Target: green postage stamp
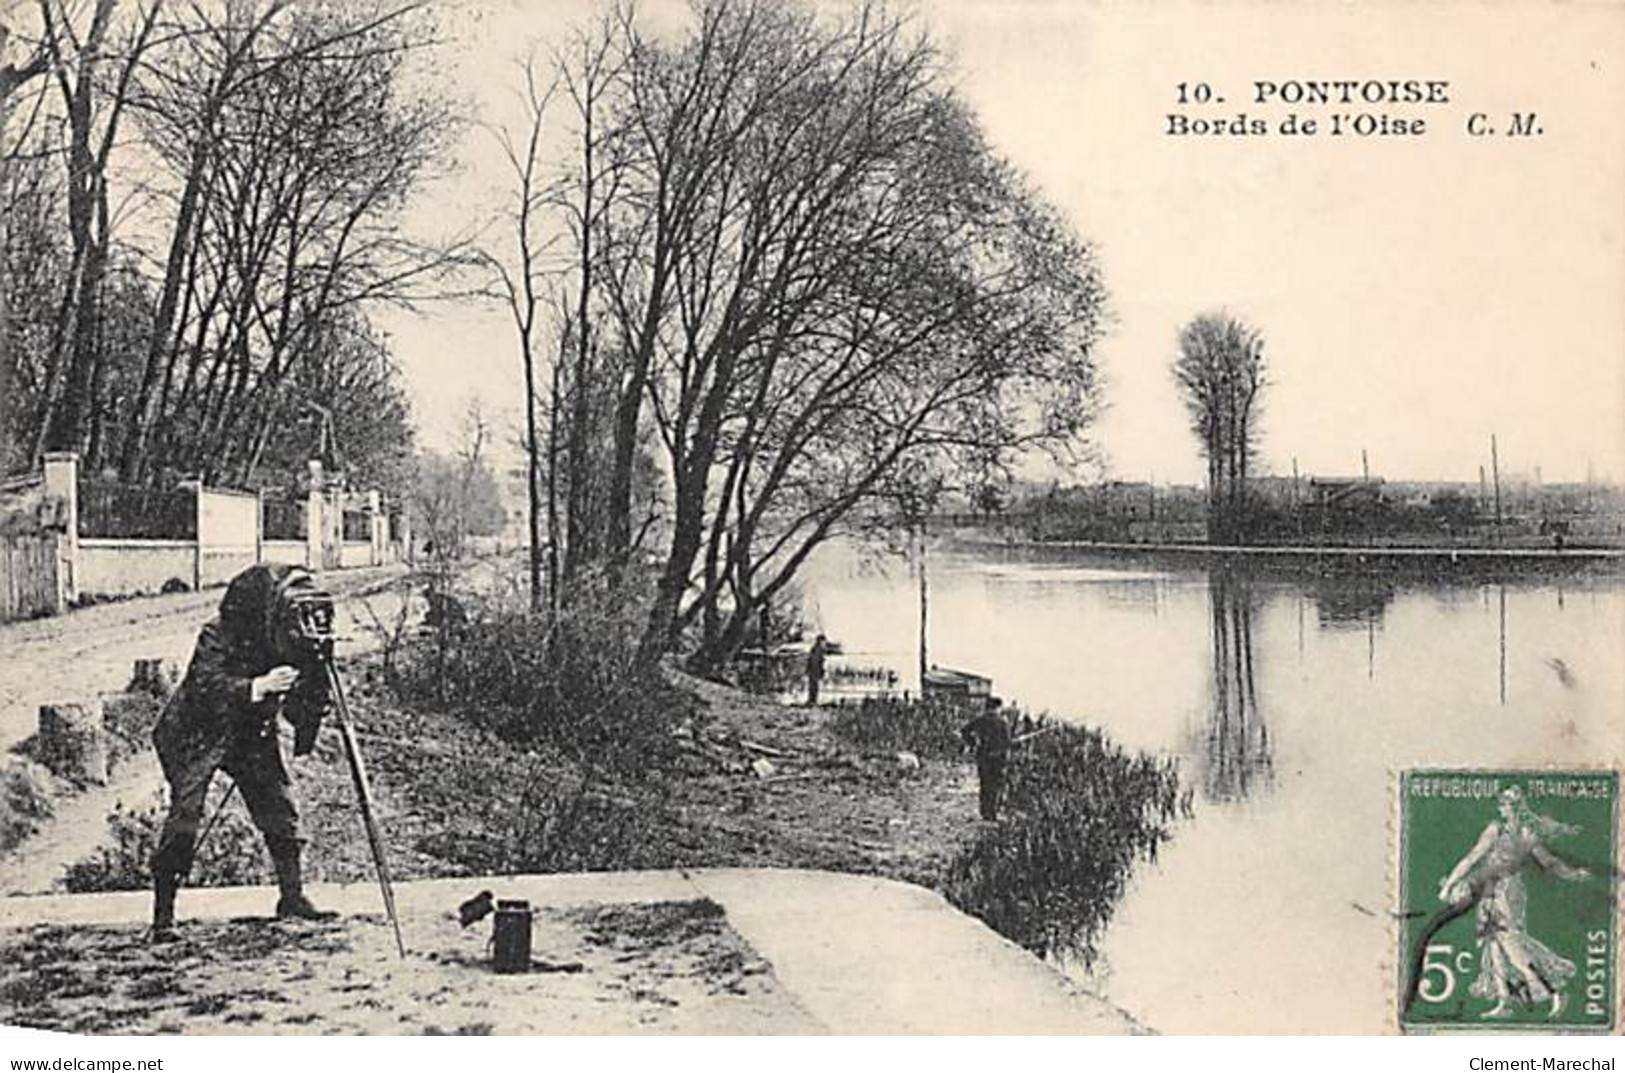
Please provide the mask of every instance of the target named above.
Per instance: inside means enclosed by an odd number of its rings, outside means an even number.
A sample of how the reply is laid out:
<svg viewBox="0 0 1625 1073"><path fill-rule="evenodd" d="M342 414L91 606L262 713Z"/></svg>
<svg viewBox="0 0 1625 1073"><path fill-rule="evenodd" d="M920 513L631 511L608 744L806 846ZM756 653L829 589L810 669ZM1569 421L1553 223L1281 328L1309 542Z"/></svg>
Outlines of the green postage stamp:
<svg viewBox="0 0 1625 1073"><path fill-rule="evenodd" d="M1493 1027L1585 1030L1613 1028L1616 1006L1617 935L1614 889L1618 774L1610 772L1416 770L1405 773L1401 783L1398 993L1400 1026L1407 1029Z"/></svg>

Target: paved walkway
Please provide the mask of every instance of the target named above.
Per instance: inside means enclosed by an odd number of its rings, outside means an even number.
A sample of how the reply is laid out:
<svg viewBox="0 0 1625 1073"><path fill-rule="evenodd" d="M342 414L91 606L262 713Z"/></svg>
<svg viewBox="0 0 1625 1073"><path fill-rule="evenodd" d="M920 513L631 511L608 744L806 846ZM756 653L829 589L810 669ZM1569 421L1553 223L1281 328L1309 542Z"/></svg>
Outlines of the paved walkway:
<svg viewBox="0 0 1625 1073"><path fill-rule="evenodd" d="M407 947L413 946L413 922L451 913L461 901L486 888L501 898L526 898L535 906L647 903L709 898L724 907L729 924L769 962L780 985L825 1031L841 1034L1118 1034L1142 1031L1125 1013L1076 988L1065 977L923 888L885 879L812 871L761 869L687 870L428 880L400 883L395 892ZM38 923L128 925L147 921L151 897L143 892L89 895L48 895L0 899L0 927ZM181 918L226 918L267 914L275 896L269 888L184 889L178 906ZM347 914L379 913L382 899L374 885L315 885L313 900Z"/></svg>

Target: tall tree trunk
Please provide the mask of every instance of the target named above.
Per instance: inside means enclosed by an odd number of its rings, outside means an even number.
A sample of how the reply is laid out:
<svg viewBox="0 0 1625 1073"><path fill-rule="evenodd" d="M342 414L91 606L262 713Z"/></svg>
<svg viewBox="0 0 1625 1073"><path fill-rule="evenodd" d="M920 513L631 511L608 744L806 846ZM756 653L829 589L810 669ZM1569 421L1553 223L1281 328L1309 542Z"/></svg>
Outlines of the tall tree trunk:
<svg viewBox="0 0 1625 1073"><path fill-rule="evenodd" d="M588 424L591 412L590 371L592 350L591 309L594 251L592 239L596 173L593 118L594 104L594 82L589 78L584 102L582 143L583 178L580 233L578 298L574 387L568 454L570 471L567 527L569 532L565 568L566 578L574 578L590 554L589 528L595 528L588 517L590 505L588 470Z"/></svg>
<svg viewBox="0 0 1625 1073"><path fill-rule="evenodd" d="M97 0L71 83L66 72L60 76L67 104L69 139L67 192L70 238L80 271L71 278L74 315L70 356L63 393L53 410L45 440L46 450L75 451L83 449L88 429L99 332L101 286L107 263L107 234L96 234L96 218L99 204L105 217L105 180L92 147L95 73L117 0ZM56 27L49 0L41 0L47 26L57 54L57 62L62 64L60 31Z"/></svg>
<svg viewBox="0 0 1625 1073"><path fill-rule="evenodd" d="M126 418L119 468L124 481L133 481L138 476L152 421L154 394L159 384L159 369L165 355L172 354L170 341L181 293L197 209L203 185L206 150L201 145L195 152L183 191L166 261L165 275L146 353L140 382Z"/></svg>
<svg viewBox="0 0 1625 1073"><path fill-rule="evenodd" d="M530 607L533 612L540 611L542 604L541 545L540 538L540 468L534 354L529 332L521 332L521 354L524 371L526 405L526 462L527 484L528 572Z"/></svg>
<svg viewBox="0 0 1625 1073"><path fill-rule="evenodd" d="M558 499L558 410L560 402L561 374L559 361L554 361L552 371L547 456L548 568L548 596L552 621L557 622L561 607Z"/></svg>

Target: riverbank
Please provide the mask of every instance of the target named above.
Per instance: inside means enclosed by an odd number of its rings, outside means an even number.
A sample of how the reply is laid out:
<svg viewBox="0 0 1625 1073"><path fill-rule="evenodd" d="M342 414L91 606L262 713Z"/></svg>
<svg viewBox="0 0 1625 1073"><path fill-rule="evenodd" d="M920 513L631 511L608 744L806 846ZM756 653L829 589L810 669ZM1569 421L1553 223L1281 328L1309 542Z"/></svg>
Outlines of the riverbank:
<svg viewBox="0 0 1625 1073"><path fill-rule="evenodd" d="M356 724L368 760L391 869L399 880L565 872L714 868L810 869L899 880L931 889L1035 955L1064 954L1088 962L1130 871L1172 833L1177 777L1168 762L1123 754L1095 731L1060 725L1019 751L1011 766L1005 814L996 825L978 819L976 774L956 741L960 714L949 711L788 707L668 670L682 708L672 713L665 732L676 747L645 772L607 774L592 763L496 736L452 712L402 702L387 684L380 654L347 663ZM308 836L306 872L314 881L367 882L373 869L338 742L328 733L311 756L293 764ZM69 869L67 887L78 892L142 889L161 814L160 798L111 816L107 844ZM192 883L213 886L266 883L270 878L260 841L239 800L232 798L199 854ZM917 752L890 732L900 724L919 730Z"/></svg>
<svg viewBox="0 0 1625 1073"><path fill-rule="evenodd" d="M975 771L969 762L925 758L906 765L892 753L855 748L833 732L838 708L783 707L725 686L671 673L696 706L672 722L678 747L672 767L639 777L587 775L579 765L502 741L452 714L401 705L384 686L375 660L361 659L349 667L355 718L372 773L392 868L404 879L508 872L521 863L558 865L560 870L657 869L696 867L785 867L877 875L935 887L951 861L978 830ZM309 867L319 879L346 882L367 879L372 869L347 770L335 741L325 737L312 757L293 764L296 787L310 831ZM241 838L246 856L259 852L245 811L230 802L215 837Z"/></svg>
<svg viewBox="0 0 1625 1073"><path fill-rule="evenodd" d="M977 820L975 772L938 738L919 755L855 742L853 726L896 713L784 706L667 670L685 707L671 714L676 759L648 777L585 778L580 767L494 737L455 714L402 703L387 684L380 653L345 660L354 716L368 761L407 942L409 971L402 971L384 919L346 765L330 732L292 770L310 838L305 865L317 903L341 910L340 920L310 929L260 920L275 899L259 838L235 796L219 815L180 900L181 940L173 949L150 947L141 924L149 908L145 867L161 814L161 799L115 811L101 850L69 868L69 894L0 903L6 959L16 968L0 982L6 1021L83 1032L384 1032L509 1033L1144 1032L1133 1018L1017 948L1008 922L984 920L1006 939L945 904L956 878L1003 826ZM537 911L535 968L522 979L489 976L484 928L458 929L452 910L477 889L530 898ZM546 859L565 865L552 875L525 874L516 863Z"/></svg>
<svg viewBox="0 0 1625 1073"><path fill-rule="evenodd" d="M1543 576L1568 573L1625 571L1625 547L1500 547L1341 545L1234 545L1013 539L956 533L949 537L950 544L978 550L1006 550L1065 553L1070 556L1097 556L1103 560L1206 567L1238 564L1251 568L1300 574L1372 574L1479 580L1532 575Z"/></svg>

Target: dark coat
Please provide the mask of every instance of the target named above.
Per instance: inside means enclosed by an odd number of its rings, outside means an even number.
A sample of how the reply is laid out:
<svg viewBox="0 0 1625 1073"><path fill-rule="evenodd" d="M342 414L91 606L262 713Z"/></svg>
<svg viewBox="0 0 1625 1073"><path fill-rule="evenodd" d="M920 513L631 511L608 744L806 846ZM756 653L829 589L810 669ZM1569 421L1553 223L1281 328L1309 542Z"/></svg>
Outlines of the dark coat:
<svg viewBox="0 0 1625 1073"><path fill-rule="evenodd" d="M212 759L216 763L248 738L275 732L274 721L278 708L296 729L295 755L309 752L329 703L325 673L319 664L300 651L287 637L287 594L293 588L311 583L309 573L287 565L258 565L241 572L229 585L217 616L203 626L184 680L161 714L154 732L154 741L166 774ZM286 698L269 697L251 704L251 681L283 663L299 667L301 677Z"/></svg>
<svg viewBox="0 0 1625 1073"><path fill-rule="evenodd" d="M1005 719L995 712L987 711L966 723L961 729L961 735L968 745L974 746L978 761L1002 762L1008 755L1012 742L1010 728Z"/></svg>
<svg viewBox="0 0 1625 1073"><path fill-rule="evenodd" d="M824 673L828 649L828 645L823 638L819 636L809 650L806 658L805 671L807 677L811 679L821 679Z"/></svg>

